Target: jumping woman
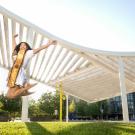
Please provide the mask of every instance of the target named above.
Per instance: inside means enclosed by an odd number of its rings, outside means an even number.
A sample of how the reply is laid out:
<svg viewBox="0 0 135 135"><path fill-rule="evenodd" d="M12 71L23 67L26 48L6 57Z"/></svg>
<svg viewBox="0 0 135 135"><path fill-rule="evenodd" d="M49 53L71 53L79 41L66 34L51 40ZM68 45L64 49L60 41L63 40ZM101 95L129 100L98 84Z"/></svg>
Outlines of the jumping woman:
<svg viewBox="0 0 135 135"><path fill-rule="evenodd" d="M12 52L13 65L9 73L8 78L8 84L7 82L8 87L8 91L6 97L10 99L13 99L19 96L26 96L30 94L31 94L28 90L36 85L37 84L29 84L28 81L26 74L26 69L29 61L34 55L38 53L42 50L47 48L51 45L56 45L57 43L57 41L55 40L49 40L47 44L43 45L40 47L36 49L32 49L29 45L29 44L25 42L20 42L17 46L16 43L16 37L19 35L17 34L13 36L12 45L13 50L12 48L13 54Z"/></svg>

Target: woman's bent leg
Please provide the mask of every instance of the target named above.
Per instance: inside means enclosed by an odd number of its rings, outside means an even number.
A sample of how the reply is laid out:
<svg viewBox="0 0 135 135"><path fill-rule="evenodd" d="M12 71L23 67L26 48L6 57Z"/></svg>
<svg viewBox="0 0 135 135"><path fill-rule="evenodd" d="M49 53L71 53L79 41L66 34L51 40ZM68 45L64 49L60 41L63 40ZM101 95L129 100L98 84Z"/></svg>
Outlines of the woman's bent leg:
<svg viewBox="0 0 135 135"><path fill-rule="evenodd" d="M30 84L32 85L28 85L25 87L20 88L20 87L9 88L7 93L6 97L10 99L13 99L19 96L23 96L21 95L26 91L27 91L31 88L35 86L37 84Z"/></svg>
<svg viewBox="0 0 135 135"><path fill-rule="evenodd" d="M9 88L7 93L6 96L8 99L14 99L15 97L15 93L14 93L17 88L15 87L11 88Z"/></svg>

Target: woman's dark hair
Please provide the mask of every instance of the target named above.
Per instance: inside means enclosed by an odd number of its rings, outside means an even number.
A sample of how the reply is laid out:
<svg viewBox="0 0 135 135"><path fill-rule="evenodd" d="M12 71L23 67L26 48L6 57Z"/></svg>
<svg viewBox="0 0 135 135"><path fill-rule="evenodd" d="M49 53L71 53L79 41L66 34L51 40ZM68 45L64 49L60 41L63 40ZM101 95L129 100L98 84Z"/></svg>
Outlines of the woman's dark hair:
<svg viewBox="0 0 135 135"><path fill-rule="evenodd" d="M26 44L27 48L26 52L28 50L32 50L32 49L28 43L26 42L20 42L15 48L13 54L13 55L18 54L18 53L20 49L21 44L24 43Z"/></svg>

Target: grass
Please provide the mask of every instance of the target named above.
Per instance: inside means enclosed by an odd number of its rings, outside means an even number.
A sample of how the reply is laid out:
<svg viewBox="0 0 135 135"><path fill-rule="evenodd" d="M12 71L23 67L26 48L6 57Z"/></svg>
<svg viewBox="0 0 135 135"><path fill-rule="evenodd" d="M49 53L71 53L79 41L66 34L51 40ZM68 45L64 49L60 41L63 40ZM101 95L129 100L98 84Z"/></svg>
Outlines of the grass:
<svg viewBox="0 0 135 135"><path fill-rule="evenodd" d="M1 122L0 125L0 135L135 135L135 123L120 123L102 122L94 122L88 123L74 122L64 123L66 122L61 123L57 122L33 122L29 123L13 122Z"/></svg>

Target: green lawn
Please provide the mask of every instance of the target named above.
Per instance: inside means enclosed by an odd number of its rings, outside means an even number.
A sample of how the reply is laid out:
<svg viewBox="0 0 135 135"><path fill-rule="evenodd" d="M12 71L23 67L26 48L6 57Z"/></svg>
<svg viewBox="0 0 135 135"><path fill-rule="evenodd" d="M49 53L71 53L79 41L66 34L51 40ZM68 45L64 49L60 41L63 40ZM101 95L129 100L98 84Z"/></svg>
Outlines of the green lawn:
<svg viewBox="0 0 135 135"><path fill-rule="evenodd" d="M29 123L13 122L1 122L0 125L0 135L135 135L135 123L128 123L130 124L124 123L120 123L102 122L95 122L87 123L71 122L67 123L63 122L64 123L54 122L33 122Z"/></svg>

